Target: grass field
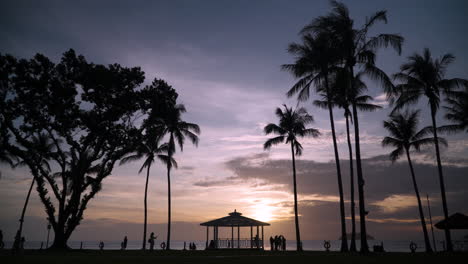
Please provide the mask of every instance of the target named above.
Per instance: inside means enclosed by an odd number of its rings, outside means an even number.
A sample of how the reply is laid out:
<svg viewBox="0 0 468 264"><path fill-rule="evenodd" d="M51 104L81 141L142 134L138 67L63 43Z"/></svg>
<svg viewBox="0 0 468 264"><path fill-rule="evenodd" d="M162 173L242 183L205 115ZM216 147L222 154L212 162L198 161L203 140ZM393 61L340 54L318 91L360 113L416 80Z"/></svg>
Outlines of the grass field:
<svg viewBox="0 0 468 264"><path fill-rule="evenodd" d="M22 256L11 256L10 251L0 251L0 263L4 264L8 263L17 263L52 264L56 263L67 264L95 264L146 263L204 263L208 264L215 263L240 263L244 264L253 263L260 264L264 263L273 264L280 263L284 264L299 263L319 264L322 263L332 264L337 263L345 263L349 264L360 263L392 263L396 264L411 263L424 263L428 264L433 263L467 263L468 257L468 253L445 254L439 253L430 255L422 253L411 254L407 253L388 253L370 254L365 256L357 254L344 254L336 252L313 252L309 251L300 253L293 252L225 251L186 251L176 250L168 252L162 251L149 252L135 251L117 251L108 250L101 252L94 250L56 252L33 250L26 250Z"/></svg>

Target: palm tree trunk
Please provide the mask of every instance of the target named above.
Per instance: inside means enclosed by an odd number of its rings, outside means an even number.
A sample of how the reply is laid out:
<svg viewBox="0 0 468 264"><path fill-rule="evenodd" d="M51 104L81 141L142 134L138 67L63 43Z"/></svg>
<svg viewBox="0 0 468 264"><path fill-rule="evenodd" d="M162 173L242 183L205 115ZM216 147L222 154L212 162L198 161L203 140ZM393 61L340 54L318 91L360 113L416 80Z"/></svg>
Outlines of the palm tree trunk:
<svg viewBox="0 0 468 264"><path fill-rule="evenodd" d="M432 103L431 106L431 114L433 130L436 152L436 156L438 169L439 179L441 191L442 201L444 216L445 221L448 221L448 209L447 205L445 187L443 173L439 147L437 131L436 120L436 112L435 108ZM447 251L451 252L453 250L450 231L449 229L445 229L445 236L447 247Z"/></svg>
<svg viewBox="0 0 468 264"><path fill-rule="evenodd" d="M146 243L147 225L147 194L149 179L150 170L151 164L149 164L147 170L146 182L145 186L144 201L144 223L143 240L143 244L142 249L145 250L146 250Z"/></svg>
<svg viewBox="0 0 468 264"><path fill-rule="evenodd" d="M429 238L426 225L422 206L419 192L417 184L413 167L408 148L406 151L407 158L411 172L412 179L413 185L415 191L418 204L420 218L423 231L425 244L426 252L432 252L432 248L431 247Z"/></svg>
<svg viewBox="0 0 468 264"><path fill-rule="evenodd" d="M361 246L360 253L368 253L369 249L367 241L367 237L366 224L365 218L367 213L365 209L364 192L364 182L362 170L361 157L360 150L359 129L358 114L356 105L354 104L352 105L353 111L353 115L355 135L355 142L356 158L357 172L358 186L359 204L360 226L360 240Z"/></svg>
<svg viewBox="0 0 468 264"><path fill-rule="evenodd" d="M21 216L19 222L20 220L20 225L18 230L19 238L20 240L22 236L23 222L24 224L24 218L27 207L30 197L33 187L35 183L35 177L33 177L33 179L29 188L27 195L22 211Z"/></svg>
<svg viewBox="0 0 468 264"><path fill-rule="evenodd" d="M170 175L171 165L170 163L171 157L169 154L169 159L167 167L167 172L168 190L168 224L167 237L166 250L170 250L170 245L171 227L171 190Z"/></svg>
<svg viewBox="0 0 468 264"><path fill-rule="evenodd" d="M347 236L346 231L345 210L342 181L340 163L339 156L336 139L336 135L334 123L333 111L330 98L331 98L328 82L328 76L325 76L325 84L327 96L330 124L331 124L332 136L334 151L335 161L337 173L338 186L340 199L340 206L341 228L341 234L342 232L341 241L341 252L347 252L348 250Z"/></svg>
<svg viewBox="0 0 468 264"><path fill-rule="evenodd" d="M302 251L302 248L300 236L299 222L298 217L298 209L297 194L296 175L295 159L293 142L291 142L292 161L293 169L293 178L294 198L294 207L295 219L296 239L297 247L297 251Z"/></svg>
<svg viewBox="0 0 468 264"><path fill-rule="evenodd" d="M356 236L355 215L355 211L354 190L354 166L353 161L352 144L350 136L349 117L349 109L347 109L345 114L346 124L347 140L349 152L350 170L350 183L351 191L350 189L351 209L351 218L352 226L351 239L350 250L351 252L355 252L357 251L356 246Z"/></svg>

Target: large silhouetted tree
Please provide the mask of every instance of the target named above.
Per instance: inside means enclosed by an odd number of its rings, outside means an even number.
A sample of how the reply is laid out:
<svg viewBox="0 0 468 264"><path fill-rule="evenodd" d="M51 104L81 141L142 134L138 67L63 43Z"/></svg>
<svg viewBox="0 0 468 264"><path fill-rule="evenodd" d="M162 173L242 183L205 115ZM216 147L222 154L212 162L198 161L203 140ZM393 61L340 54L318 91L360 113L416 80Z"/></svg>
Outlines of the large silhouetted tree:
<svg viewBox="0 0 468 264"><path fill-rule="evenodd" d="M306 128L307 125L313 122L313 117L306 112L305 108L301 108L294 110L284 105L284 112L281 108L277 108L275 113L279 120L278 124L271 123L265 126L264 131L266 135L273 134L278 136L268 139L264 144L264 149L266 150L270 149L273 145L277 145L281 143L290 144L292 158L293 180L294 202L295 223L296 239L296 247L297 251L302 251L302 243L300 237L300 232L298 214L297 187L296 176L295 156L301 156L303 148L298 139L309 136L314 137L318 137L320 134L318 130L313 128Z"/></svg>
<svg viewBox="0 0 468 264"><path fill-rule="evenodd" d="M437 128L436 116L443 95L448 94L456 88L466 85L467 80L458 78L445 79L446 68L454 61L455 57L451 54L446 54L440 58L434 59L431 54L430 50L426 48L421 55L416 53L409 57L407 62L401 65L400 72L395 74L393 77L401 82L390 95L394 96L394 111L398 110L406 106L415 104L423 97L427 98L429 104L432 123L432 128ZM438 141L434 141L441 193L444 217L448 222L448 210L443 172ZM450 230L445 228L445 236L447 243L447 251L453 251ZM434 139L438 138L438 129L432 129Z"/></svg>
<svg viewBox="0 0 468 264"><path fill-rule="evenodd" d="M410 170L413 186L417 200L420 218L425 244L426 252L432 252L432 250L428 234L418 187L414 170L410 154L410 150L413 149L419 151L422 146L433 144L435 141L433 137L425 138L426 135L431 134L432 127L427 127L421 130L417 130L419 119L419 111L414 111L416 112L395 113L391 115L389 121L384 121L383 125L390 135L385 137L382 142L383 147L390 146L396 148L390 153L390 158L393 162L400 158L402 155L406 155ZM445 140L439 137L438 141L446 144Z"/></svg>
<svg viewBox="0 0 468 264"><path fill-rule="evenodd" d="M65 249L69 238L82 219L88 203L101 189L103 180L112 173L114 165L129 152L133 151L140 139L141 129L135 125L135 118L145 112L146 105L138 88L144 80L144 74L138 67L132 68L123 67L118 64L104 65L90 63L82 56L77 56L72 49L63 54L60 63L56 64L43 55L37 54L31 59L14 60L9 55L0 55L1 64L1 94L4 95L0 104L1 139L7 151L20 158L29 168L37 183L37 190L55 234L52 248ZM42 134L46 134L54 145L56 154L50 157L50 171L42 161L46 153L33 142L33 138Z"/></svg>

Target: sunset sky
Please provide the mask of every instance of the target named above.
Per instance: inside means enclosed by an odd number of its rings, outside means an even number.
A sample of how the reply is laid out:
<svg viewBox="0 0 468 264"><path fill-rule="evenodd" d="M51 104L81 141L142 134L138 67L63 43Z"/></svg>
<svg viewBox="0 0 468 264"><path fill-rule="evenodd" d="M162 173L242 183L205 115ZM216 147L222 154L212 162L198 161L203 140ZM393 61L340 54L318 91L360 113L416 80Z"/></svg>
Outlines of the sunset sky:
<svg viewBox="0 0 468 264"><path fill-rule="evenodd" d="M283 233L288 238L293 238L292 178L289 146L279 146L263 152L263 142L267 139L262 129L268 122L276 122L274 109L284 103L294 107L297 100L284 96L295 80L279 68L282 64L292 62L292 57L286 51L288 43L299 40L298 33L303 26L319 15L325 15L330 9L328 1L37 1L10 1L0 2L0 52L28 59L38 52L58 62L62 53L71 48L94 63L119 63L128 67L141 66L146 75L146 85L155 77L164 79L178 91L180 100L187 108L186 120L200 125L202 131L198 148L186 144L184 152L175 154L180 168L173 173L173 238L178 240L204 239L205 230L199 223L223 216L236 209L246 216L272 223L271 227L266 228L266 235ZM377 65L389 74L395 73L406 57L428 46L436 57L449 52L456 56L456 60L449 68L446 76L468 78L468 37L466 33L468 2L464 1L345 1L357 25L361 25L366 16L380 9L388 9L388 23L375 26L375 32L398 33L405 37L402 56L390 50L378 52ZM422 239L414 195L407 164L404 159L392 165L388 158L389 149L382 149L380 142L386 134L381 124L390 112L381 88L369 81L369 92L384 109L373 113L361 113L360 118L366 199L368 210L368 232L378 239ZM312 106L310 101L302 104L316 118L313 126L323 132L320 138L303 140L304 153L297 163L300 223L303 239L336 239L340 236L338 195L329 124L327 112ZM120 239L127 234L130 240L140 240L143 216L144 175L137 175L142 162L116 167L103 184L103 190L92 200L83 220L70 240ZM449 213L468 213L468 134L448 136L449 146L442 151L448 201ZM12 240L31 178L27 168L12 170L2 166L0 184L0 226L6 240ZM151 173L149 197L149 230L164 237L166 232L167 202L165 168L157 162ZM430 196L434 221L440 220L442 213L434 150L429 148L414 156L421 194ZM25 224L25 234L28 240L43 240L47 230L44 209L34 191ZM346 212L349 217L349 173L343 111L336 109L335 113L345 188ZM429 125L427 101L421 100L421 127ZM439 124L446 124L441 111ZM435 231L438 238L443 239L442 231ZM454 232L455 237L466 234Z"/></svg>

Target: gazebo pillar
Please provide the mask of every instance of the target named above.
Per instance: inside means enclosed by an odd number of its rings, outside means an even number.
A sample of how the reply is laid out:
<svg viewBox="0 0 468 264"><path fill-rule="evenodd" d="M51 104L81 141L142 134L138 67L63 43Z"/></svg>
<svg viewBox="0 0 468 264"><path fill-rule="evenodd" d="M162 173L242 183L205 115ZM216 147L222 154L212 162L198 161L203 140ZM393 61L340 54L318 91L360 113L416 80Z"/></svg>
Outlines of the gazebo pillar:
<svg viewBox="0 0 468 264"><path fill-rule="evenodd" d="M263 250L264 248L264 227L263 224L261 230L262 228L262 244L261 245Z"/></svg>
<svg viewBox="0 0 468 264"><path fill-rule="evenodd" d="M207 226L206 239L206 248L208 248L209 244L209 226Z"/></svg>
<svg viewBox="0 0 468 264"><path fill-rule="evenodd" d="M253 248L253 226L250 226L250 248Z"/></svg>
<svg viewBox="0 0 468 264"><path fill-rule="evenodd" d="M237 238L238 248L240 248L240 227L238 224L238 231Z"/></svg>
<svg viewBox="0 0 468 264"><path fill-rule="evenodd" d="M233 241L234 243L234 227L232 224L231 229L231 248L234 248Z"/></svg>
<svg viewBox="0 0 468 264"><path fill-rule="evenodd" d="M255 239L256 243L256 247L258 250L259 246L259 227L257 224L257 230Z"/></svg>

